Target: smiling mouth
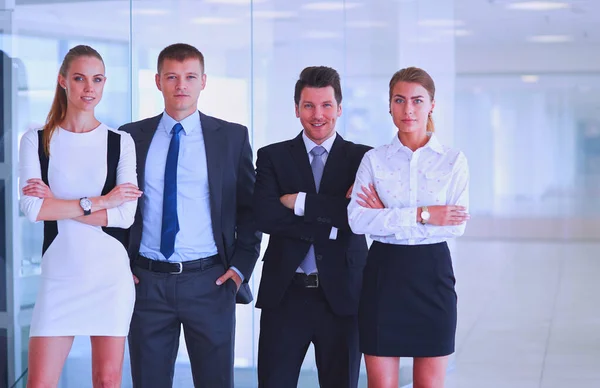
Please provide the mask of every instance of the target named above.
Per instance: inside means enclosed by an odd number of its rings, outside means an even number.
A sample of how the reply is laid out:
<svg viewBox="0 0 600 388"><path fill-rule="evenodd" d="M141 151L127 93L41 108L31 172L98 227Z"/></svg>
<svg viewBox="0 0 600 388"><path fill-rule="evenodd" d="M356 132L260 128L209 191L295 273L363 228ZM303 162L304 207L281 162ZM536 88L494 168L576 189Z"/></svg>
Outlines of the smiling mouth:
<svg viewBox="0 0 600 388"><path fill-rule="evenodd" d="M325 125L327 123L311 123L311 125L317 127L321 127Z"/></svg>
<svg viewBox="0 0 600 388"><path fill-rule="evenodd" d="M84 100L85 101L89 101L87 102L95 100L95 97L82 97L80 98Z"/></svg>

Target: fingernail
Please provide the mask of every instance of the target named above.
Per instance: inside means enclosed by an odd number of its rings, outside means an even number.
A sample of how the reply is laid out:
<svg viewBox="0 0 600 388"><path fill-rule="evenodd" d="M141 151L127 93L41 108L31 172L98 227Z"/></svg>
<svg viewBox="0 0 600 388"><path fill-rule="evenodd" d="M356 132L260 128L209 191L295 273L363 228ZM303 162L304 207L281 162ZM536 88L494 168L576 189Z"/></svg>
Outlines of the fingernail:
<svg viewBox="0 0 600 388"><path fill-rule="evenodd" d="M217 280L216 283L217 285L221 285L223 283L219 280Z"/></svg>

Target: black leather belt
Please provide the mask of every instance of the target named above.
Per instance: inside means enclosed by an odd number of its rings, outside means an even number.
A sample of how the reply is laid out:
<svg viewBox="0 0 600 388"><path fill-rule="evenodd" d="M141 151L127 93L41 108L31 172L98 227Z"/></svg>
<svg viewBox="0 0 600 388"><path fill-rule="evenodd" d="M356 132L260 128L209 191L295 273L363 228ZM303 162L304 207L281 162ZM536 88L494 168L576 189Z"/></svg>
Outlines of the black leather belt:
<svg viewBox="0 0 600 388"><path fill-rule="evenodd" d="M219 254L197 260L182 262L168 262L149 259L143 256L138 255L134 262L135 266L154 272L176 274L180 274L184 272L199 271L207 269L214 266L214 265L222 263Z"/></svg>
<svg viewBox="0 0 600 388"><path fill-rule="evenodd" d="M305 288L318 288L319 286L319 281L318 274L312 274L308 275L303 273L295 273L295 274L293 278L293 284L304 287Z"/></svg>

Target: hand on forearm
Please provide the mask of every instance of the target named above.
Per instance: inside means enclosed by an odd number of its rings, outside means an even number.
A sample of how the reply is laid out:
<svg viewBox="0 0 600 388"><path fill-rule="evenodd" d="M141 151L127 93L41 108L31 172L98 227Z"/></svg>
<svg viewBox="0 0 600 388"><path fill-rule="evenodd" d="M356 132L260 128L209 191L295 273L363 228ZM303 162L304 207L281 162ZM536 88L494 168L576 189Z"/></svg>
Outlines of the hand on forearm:
<svg viewBox="0 0 600 388"><path fill-rule="evenodd" d="M294 210L295 203L298 195L298 193L293 193L295 194L287 194L280 197L280 201L285 207L289 209Z"/></svg>

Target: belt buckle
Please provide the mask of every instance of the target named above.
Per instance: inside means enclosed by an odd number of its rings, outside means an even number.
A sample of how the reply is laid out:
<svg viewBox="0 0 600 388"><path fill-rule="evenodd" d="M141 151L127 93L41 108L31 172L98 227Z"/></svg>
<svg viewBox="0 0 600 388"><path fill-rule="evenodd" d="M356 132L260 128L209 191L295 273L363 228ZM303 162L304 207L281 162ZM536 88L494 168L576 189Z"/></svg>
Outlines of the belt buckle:
<svg viewBox="0 0 600 388"><path fill-rule="evenodd" d="M172 264L177 264L179 268L177 272L170 272L170 274L181 274L183 270L183 263L181 262L176 262Z"/></svg>
<svg viewBox="0 0 600 388"><path fill-rule="evenodd" d="M315 275L307 275L306 281L307 279L307 281L305 285L306 288L318 288L319 286L319 279L317 274L313 274ZM315 280L315 284L310 283L309 280L311 276L314 276Z"/></svg>

